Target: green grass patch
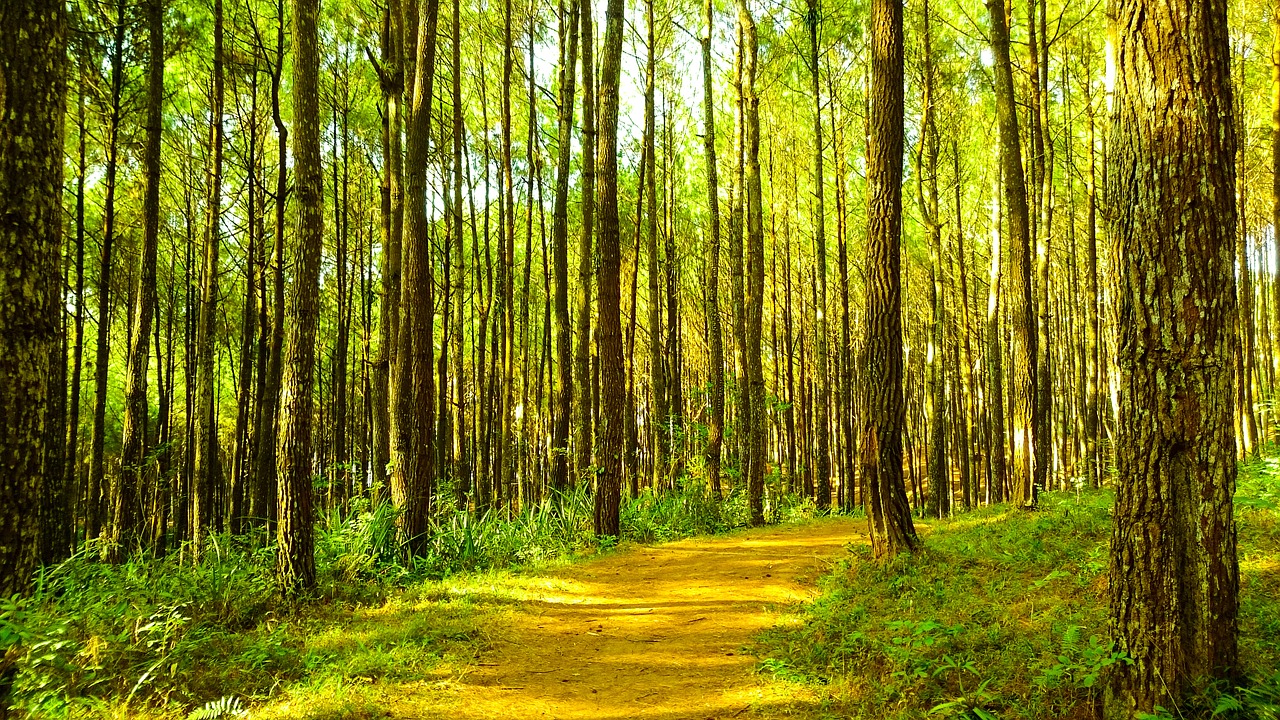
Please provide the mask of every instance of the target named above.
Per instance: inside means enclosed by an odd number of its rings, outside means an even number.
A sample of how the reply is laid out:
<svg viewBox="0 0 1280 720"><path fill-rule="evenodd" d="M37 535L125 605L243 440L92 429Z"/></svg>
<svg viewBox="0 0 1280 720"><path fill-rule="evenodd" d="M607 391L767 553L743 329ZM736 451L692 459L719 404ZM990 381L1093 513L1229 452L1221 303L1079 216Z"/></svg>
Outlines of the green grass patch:
<svg viewBox="0 0 1280 720"><path fill-rule="evenodd" d="M942 521L916 520L925 541L923 552L882 565L873 562L868 547L856 546L820 582L820 598L794 609L760 639L757 651L764 672L817 687L829 717L903 719L933 717L989 719L1095 718L1106 671L1123 657L1113 651L1107 635L1107 569L1113 495L1105 491L1042 494L1040 511L1024 512L1002 506L983 508ZM1203 717L1277 719L1280 708L1280 461L1273 459L1242 465L1237 496L1241 577L1241 657L1251 685L1202 699ZM1200 710L1187 707L1171 717L1195 717Z"/></svg>

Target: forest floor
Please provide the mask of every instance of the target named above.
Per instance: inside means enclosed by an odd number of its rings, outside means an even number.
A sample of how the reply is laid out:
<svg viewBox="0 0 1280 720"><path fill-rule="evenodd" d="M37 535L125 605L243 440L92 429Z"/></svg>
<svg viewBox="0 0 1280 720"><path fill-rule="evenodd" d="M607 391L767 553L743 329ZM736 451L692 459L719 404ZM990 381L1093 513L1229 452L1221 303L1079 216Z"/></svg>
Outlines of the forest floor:
<svg viewBox="0 0 1280 720"><path fill-rule="evenodd" d="M399 718L591 718L716 719L810 715L816 695L802 685L755 672L758 660L746 650L755 635L773 626L781 612L815 596L817 579L850 544L865 543L864 520L834 518L648 546L631 546L599 558L546 571L505 574L448 591L463 595L478 595L479 605L505 606L483 622L489 631L488 647L470 662L441 663L425 678L402 683L381 682L365 690L363 711L334 713ZM308 706L307 696L264 709L263 716L292 717L326 715Z"/></svg>

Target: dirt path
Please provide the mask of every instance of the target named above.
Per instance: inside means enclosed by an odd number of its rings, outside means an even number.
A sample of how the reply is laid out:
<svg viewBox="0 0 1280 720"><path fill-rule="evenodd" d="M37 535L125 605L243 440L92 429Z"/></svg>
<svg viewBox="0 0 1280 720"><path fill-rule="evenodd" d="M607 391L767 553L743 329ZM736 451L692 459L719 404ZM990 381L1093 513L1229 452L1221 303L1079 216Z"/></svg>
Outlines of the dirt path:
<svg viewBox="0 0 1280 720"><path fill-rule="evenodd" d="M443 682L412 686L399 698L387 698L392 718L536 718L593 719L622 718L718 720L722 718L804 716L807 703L791 689L752 672L754 658L741 652L753 635L775 622L774 607L809 597L815 590L810 582L845 544L865 541L862 523L846 519L832 519L802 525L745 532L727 537L694 539L658 546L640 547L536 577L544 589L501 619L507 626L479 666Z"/></svg>

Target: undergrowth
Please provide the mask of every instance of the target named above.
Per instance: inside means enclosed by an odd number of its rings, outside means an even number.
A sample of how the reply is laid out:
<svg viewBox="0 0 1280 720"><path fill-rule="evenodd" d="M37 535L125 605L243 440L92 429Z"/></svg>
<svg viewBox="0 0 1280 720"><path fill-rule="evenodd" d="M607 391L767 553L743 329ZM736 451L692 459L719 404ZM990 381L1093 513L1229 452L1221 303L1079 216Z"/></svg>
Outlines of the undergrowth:
<svg viewBox="0 0 1280 720"><path fill-rule="evenodd" d="M1028 513L1001 506L980 509L941 521L915 521L925 540L923 552L881 565L872 561L868 547L858 546L821 580L821 595L812 603L797 607L761 638L757 651L764 672L818 689L830 718L970 718L975 720L1097 717L1106 672L1113 665L1128 659L1114 650L1107 635L1107 572L1112 500L1110 491L1042 494L1040 510ZM1242 465L1236 497L1241 577L1240 648L1247 683L1241 687L1219 688L1183 707L1155 717L1280 720L1280 460L1270 459Z"/></svg>
<svg viewBox="0 0 1280 720"><path fill-rule="evenodd" d="M503 569L526 568L601 552L621 540L647 543L725 531L747 525L747 501L736 491L718 503L693 484L665 494L646 491L622 503L622 538L594 538L592 498L584 489L547 499L511 517L495 510L476 514L444 508L417 556L408 557L396 533L396 511L388 504L356 501L344 516L331 515L316 527L317 589L312 596L291 601L282 599L274 577L274 548L248 537L211 536L198 564L185 552L135 557L118 566L101 562L102 547L92 545L63 563L43 569L31 597L0 600L0 709L10 705L23 717L241 717L248 705L281 700L287 717L358 718L382 715L367 695L376 680L422 680L443 663L470 661L488 644L482 617L494 604L512 600L492 591L459 590L468 580ZM773 519L785 520L812 515L812 504L773 493L770 505Z"/></svg>

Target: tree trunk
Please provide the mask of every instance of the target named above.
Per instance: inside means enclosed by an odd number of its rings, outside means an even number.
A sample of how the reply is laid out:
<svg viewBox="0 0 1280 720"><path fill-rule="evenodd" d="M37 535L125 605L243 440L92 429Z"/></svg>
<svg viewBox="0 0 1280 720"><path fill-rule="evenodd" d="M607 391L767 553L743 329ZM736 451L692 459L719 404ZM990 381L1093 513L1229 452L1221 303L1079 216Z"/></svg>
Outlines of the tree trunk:
<svg viewBox="0 0 1280 720"><path fill-rule="evenodd" d="M592 466L593 458L593 432L591 378L591 318L593 266L592 246L596 197L596 172L595 149L598 141L595 123L596 111L594 88L594 40L591 3L583 2L581 10L581 68L583 89L582 150L582 228L579 240L579 261L578 270L579 290L576 324L577 344L574 371L578 398L575 449L575 481L584 479Z"/></svg>
<svg viewBox="0 0 1280 720"><path fill-rule="evenodd" d="M599 175L601 212L599 234L598 310L599 318L598 333L603 396L611 400L603 404L599 478L594 507L594 529L597 536L620 536L619 514L624 446L624 421L625 371L620 314L620 285L621 259L618 208L617 151L621 64L625 2L621 0L608 0L606 15L606 31L602 62L600 95L601 99L598 155L600 159Z"/></svg>
<svg viewBox="0 0 1280 720"><path fill-rule="evenodd" d="M873 0L871 11L871 44L873 61L871 69L869 139L867 154L868 208L866 331L862 365L865 370L861 466L867 482L867 515L874 556L889 559L904 551L913 551L918 544L902 479L903 371L900 245L902 226L901 191L904 107L903 86L904 62L902 5L895 0Z"/></svg>
<svg viewBox="0 0 1280 720"><path fill-rule="evenodd" d="M553 211L553 266L555 279L554 302L556 321L557 381L554 425L551 448L553 453L551 483L553 489L561 493L569 488L569 440L573 386L572 326L569 311L568 270L568 192L572 142L576 75L575 66L578 52L580 0L572 0L566 16L561 2L562 33L567 33L560 71L560 98L555 196Z"/></svg>
<svg viewBox="0 0 1280 720"><path fill-rule="evenodd" d="M277 573L286 592L306 591L316 585L313 541L312 464L313 387L315 376L315 340L318 315L320 263L323 247L324 210L319 132L319 53L317 19L320 0L293 0L294 60L292 78L295 113L294 152L295 186L298 198L297 273L290 296L288 315L288 341L278 457L280 482L278 528Z"/></svg>
<svg viewBox="0 0 1280 720"><path fill-rule="evenodd" d="M1037 326L1032 298L1030 224L1025 180L1022 163L1009 45L1009 31L1003 0L986 0L991 23L991 45L995 60L995 83L1001 162L1004 186L1004 205L1008 214L1013 282L1010 295L1010 307L1013 325L1013 414L1013 448L1012 499L1019 507L1030 508L1036 505L1038 488L1035 483L1037 383Z"/></svg>
<svg viewBox="0 0 1280 720"><path fill-rule="evenodd" d="M710 395L711 413L706 450L707 471L714 497L718 499L722 496L721 479L721 462L724 426L724 358L719 299L719 278L721 242L716 150L715 111L713 94L711 40L714 25L714 10L712 0L705 0L704 7L705 30L700 40L702 52L704 103L704 146L706 157L710 243L708 258L706 309L710 351Z"/></svg>
<svg viewBox="0 0 1280 720"><path fill-rule="evenodd" d="M765 423L765 390L762 362L762 338L764 303L764 268L763 215L759 153L760 135L759 107L760 101L756 88L758 53L758 45L756 25L744 0L737 0L738 21L742 36L743 68L745 205L747 261L745 304L746 340L743 352L747 383L745 388L749 404L744 431L747 447L746 471L750 520L753 525L761 525L764 521L765 438L767 430Z"/></svg>
<svg viewBox="0 0 1280 720"><path fill-rule="evenodd" d="M6 408L0 426L0 555L0 597L26 592L39 562L39 523L31 521L40 510L51 355L57 346L57 326L51 320L60 316L63 146L67 58L66 47L67 26L66 5L46 0L17 0L0 8L0 218L0 266L7 270L0 302L0 395L0 407Z"/></svg>
<svg viewBox="0 0 1280 720"><path fill-rule="evenodd" d="M164 92L164 39L163 0L148 0L146 8L148 39L147 130L143 162L145 177L142 245L140 254L128 352L122 451L120 474L113 500L112 547L108 554L117 561L142 546L142 491L144 480L148 413L147 388L147 372L150 360L150 336L156 301L156 267L159 230L162 115Z"/></svg>
<svg viewBox="0 0 1280 720"><path fill-rule="evenodd" d="M223 115L223 0L214 0L213 93L211 103L211 162L207 234L202 268L201 295L196 345L196 391L192 527L195 553L198 559L204 537L212 531L217 513L215 505L222 479L216 411L216 383L215 338L219 292L219 262L221 231L221 192L224 136Z"/></svg>
<svg viewBox="0 0 1280 720"><path fill-rule="evenodd" d="M1121 399L1117 441L1118 477L1111 557L1110 611L1112 639L1133 663L1116 664L1104 707L1107 718L1131 718L1160 704L1177 703L1216 679L1234 680L1237 675L1238 564L1232 502L1237 472L1232 425L1232 321L1236 310L1233 236L1238 229L1234 199L1236 142L1231 85L1226 2L1181 2L1171 4L1123 0L1111 17L1113 37L1118 38L1114 115L1107 180L1115 213L1109 220L1118 267L1118 316Z"/></svg>
<svg viewBox="0 0 1280 720"><path fill-rule="evenodd" d="M122 98L124 79L124 49L127 24L125 4L122 0L116 6L116 23L111 53L111 103L106 154L104 211L98 289L97 338L94 364L95 374L95 396L86 515L86 541L98 538L104 519L102 515L102 498L105 480L105 425L108 376L110 361L110 338L113 256L116 231L116 201L120 126L122 117Z"/></svg>

